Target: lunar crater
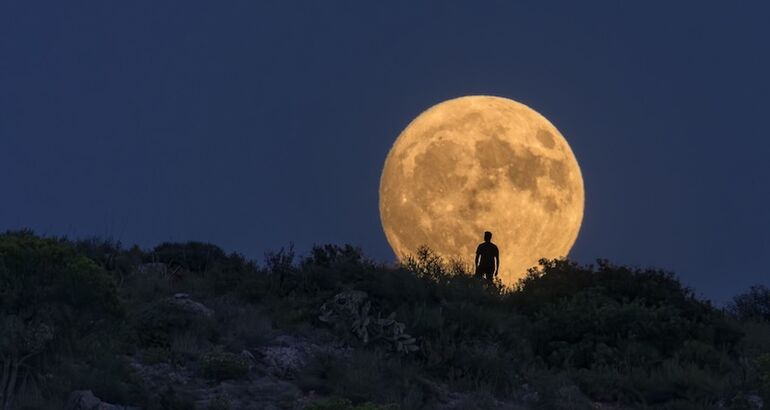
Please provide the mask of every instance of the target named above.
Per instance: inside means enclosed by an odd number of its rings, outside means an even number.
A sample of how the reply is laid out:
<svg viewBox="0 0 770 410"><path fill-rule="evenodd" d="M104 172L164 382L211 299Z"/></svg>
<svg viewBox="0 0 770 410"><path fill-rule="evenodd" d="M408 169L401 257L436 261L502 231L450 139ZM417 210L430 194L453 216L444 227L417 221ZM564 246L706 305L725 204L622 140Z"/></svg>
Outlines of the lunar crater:
<svg viewBox="0 0 770 410"><path fill-rule="evenodd" d="M546 130L541 129L537 131L536 137L541 144L547 148L553 148L555 145L554 139L550 132Z"/></svg>

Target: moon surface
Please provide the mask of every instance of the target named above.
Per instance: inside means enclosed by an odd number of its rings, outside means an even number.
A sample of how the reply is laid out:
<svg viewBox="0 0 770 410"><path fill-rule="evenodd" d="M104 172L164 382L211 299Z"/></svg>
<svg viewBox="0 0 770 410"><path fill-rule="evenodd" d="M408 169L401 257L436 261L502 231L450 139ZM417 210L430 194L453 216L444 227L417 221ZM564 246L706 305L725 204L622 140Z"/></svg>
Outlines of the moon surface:
<svg viewBox="0 0 770 410"><path fill-rule="evenodd" d="M559 258L567 256L578 235L584 211L584 185L579 165L565 138L546 118L525 105L506 98L490 96L467 96L446 101L429 108L410 123L397 138L386 159L380 182L380 216L387 240L400 260L415 254L420 245L426 245L447 260L455 259L472 267L477 245L483 241L483 231L491 231L500 252L499 277L505 285L513 285L541 258Z"/></svg>

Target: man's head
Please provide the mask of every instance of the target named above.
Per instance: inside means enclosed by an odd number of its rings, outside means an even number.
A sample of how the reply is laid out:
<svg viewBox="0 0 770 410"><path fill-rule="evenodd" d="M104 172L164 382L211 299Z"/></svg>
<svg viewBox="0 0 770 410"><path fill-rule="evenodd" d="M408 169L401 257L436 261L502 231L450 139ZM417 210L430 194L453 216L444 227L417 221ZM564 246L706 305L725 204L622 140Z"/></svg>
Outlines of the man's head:
<svg viewBox="0 0 770 410"><path fill-rule="evenodd" d="M484 234L484 238L485 242L490 242L492 237L492 233L488 231L485 231Z"/></svg>

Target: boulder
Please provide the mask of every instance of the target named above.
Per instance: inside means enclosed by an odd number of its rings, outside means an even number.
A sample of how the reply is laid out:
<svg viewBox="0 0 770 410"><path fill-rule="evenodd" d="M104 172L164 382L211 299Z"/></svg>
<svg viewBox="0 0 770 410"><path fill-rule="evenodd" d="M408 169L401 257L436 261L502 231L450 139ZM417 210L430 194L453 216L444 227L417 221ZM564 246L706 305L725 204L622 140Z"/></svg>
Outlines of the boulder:
<svg viewBox="0 0 770 410"><path fill-rule="evenodd" d="M267 346L259 348L259 352L262 357L262 361L266 364L268 373L272 374L277 377L285 378L289 378L295 374L305 363L309 356L306 346Z"/></svg>
<svg viewBox="0 0 770 410"><path fill-rule="evenodd" d="M173 297L168 300L169 303L178 307L182 310L191 314L203 316L209 318L214 315L214 311L210 309L201 303L191 299L189 295L185 293L176 293Z"/></svg>
<svg viewBox="0 0 770 410"><path fill-rule="evenodd" d="M316 344L308 339L287 335L280 335L267 345L257 347L252 350L257 362L266 373L278 378L287 379L293 379L298 371L312 358L320 354L329 354L343 356L349 354L349 348L339 344Z"/></svg>
<svg viewBox="0 0 770 410"><path fill-rule="evenodd" d="M321 306L319 318L322 322L330 322L336 317L340 317L349 320L353 320L359 318L361 314L361 309L365 306L368 301L368 293L356 290L350 290L339 293L331 300Z"/></svg>

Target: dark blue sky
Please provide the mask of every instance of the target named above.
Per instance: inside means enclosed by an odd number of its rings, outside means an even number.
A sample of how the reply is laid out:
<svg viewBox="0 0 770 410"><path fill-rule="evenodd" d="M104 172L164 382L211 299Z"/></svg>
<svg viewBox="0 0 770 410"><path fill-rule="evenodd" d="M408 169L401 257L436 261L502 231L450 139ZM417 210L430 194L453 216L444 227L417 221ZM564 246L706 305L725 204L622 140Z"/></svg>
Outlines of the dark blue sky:
<svg viewBox="0 0 770 410"><path fill-rule="evenodd" d="M293 241L302 252L314 243L354 243L380 261L394 259L380 227L377 190L383 162L398 133L421 111L442 100L468 94L492 94L521 101L548 117L568 139L582 168L586 189L586 214L572 257L586 263L600 257L637 266L654 266L672 270L701 294L721 302L755 283L768 283L770 246L770 142L767 131L770 105L770 9L765 2L631 2L395 1L98 1L82 2L3 0L0 11L0 230L29 227L48 235L107 236L148 247L167 240L205 240L260 260L263 253Z"/></svg>

